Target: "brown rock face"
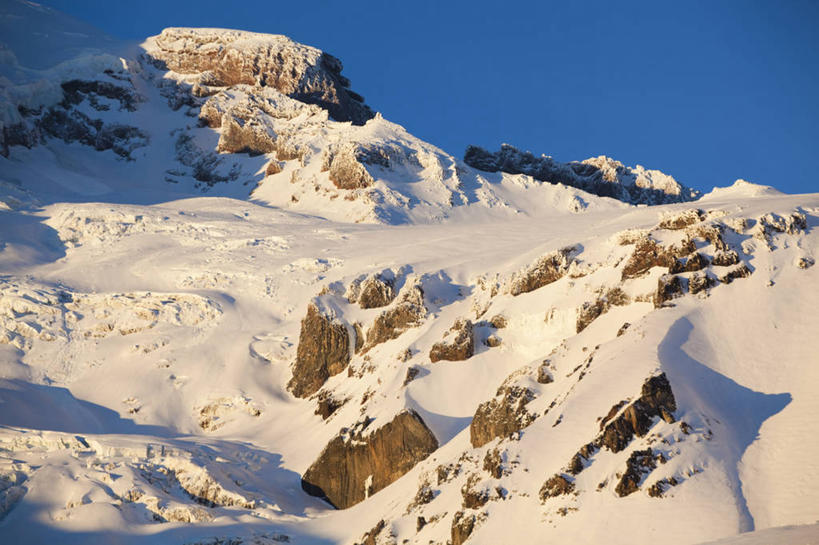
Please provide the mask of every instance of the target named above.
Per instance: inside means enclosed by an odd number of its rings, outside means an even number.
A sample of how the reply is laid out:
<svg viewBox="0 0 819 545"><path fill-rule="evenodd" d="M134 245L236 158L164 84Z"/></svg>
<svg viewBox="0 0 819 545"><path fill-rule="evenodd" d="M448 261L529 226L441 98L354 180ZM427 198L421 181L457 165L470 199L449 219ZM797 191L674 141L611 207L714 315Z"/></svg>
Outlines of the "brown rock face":
<svg viewBox="0 0 819 545"><path fill-rule="evenodd" d="M370 530L364 534L361 542L355 545L376 545L378 535L383 531L386 526L386 522L382 519Z"/></svg>
<svg viewBox="0 0 819 545"><path fill-rule="evenodd" d="M393 282L378 275L374 275L367 278L361 283L357 299L359 306L363 309L368 309L377 308L389 305L396 296Z"/></svg>
<svg viewBox="0 0 819 545"><path fill-rule="evenodd" d="M423 292L419 286L413 286L404 293L400 302L384 311L375 319L373 324L367 332L366 344L363 348L364 352L379 344L398 337L409 328L417 327L426 314L426 310L423 304Z"/></svg>
<svg viewBox="0 0 819 545"><path fill-rule="evenodd" d="M474 530L476 522L476 518L474 514L466 514L462 511L457 511L453 517L451 529L451 541L452 545L463 545L470 536Z"/></svg>
<svg viewBox="0 0 819 545"><path fill-rule="evenodd" d="M743 263L726 273L719 277L720 282L727 284L731 283L735 279L747 277L751 275L750 269Z"/></svg>
<svg viewBox="0 0 819 545"><path fill-rule="evenodd" d="M654 297L654 304L655 308L659 308L672 299L683 295L684 291L683 281L679 276L673 275L663 275L658 281L658 287Z"/></svg>
<svg viewBox="0 0 819 545"><path fill-rule="evenodd" d="M247 119L231 116L222 116L222 130L216 150L221 153L246 153L253 155L272 153L278 149L274 137L275 133L264 123L254 118Z"/></svg>
<svg viewBox="0 0 819 545"><path fill-rule="evenodd" d="M663 247L651 238L646 237L637 241L635 249L622 271L622 279L624 280L641 276L646 273L652 268L657 266L669 268L674 266L677 258L682 258L696 251L696 247L690 239L677 246Z"/></svg>
<svg viewBox="0 0 819 545"><path fill-rule="evenodd" d="M486 504L489 500L489 492L483 487L477 487L479 477L476 473L469 477L466 484L462 487L461 492L463 499L462 506L467 509L477 509Z"/></svg>
<svg viewBox="0 0 819 545"><path fill-rule="evenodd" d="M349 436L340 435L331 440L319 456L302 477L302 488L309 494L326 498L336 508L343 509L358 503L395 481L438 448L437 440L418 414L410 409L399 414L389 423L367 435L357 431Z"/></svg>
<svg viewBox="0 0 819 545"><path fill-rule="evenodd" d="M560 474L556 474L544 483L540 490L540 497L541 501L545 501L550 498L572 493L576 487L572 481L564 475Z"/></svg>
<svg viewBox="0 0 819 545"><path fill-rule="evenodd" d="M689 226L700 222L705 219L705 214L703 210L697 209L691 209L672 216L666 217L660 222L659 227L663 229L676 230L683 229Z"/></svg>
<svg viewBox="0 0 819 545"><path fill-rule="evenodd" d="M668 422L674 422L673 412L676 411L676 402L669 383L664 373L651 377L643 384L640 397L632 403L618 416L612 420L619 410L618 406L613 407L609 414L601 423L602 434L596 442L614 452L623 451L635 435L642 437L647 433L654 419L659 417Z"/></svg>
<svg viewBox="0 0 819 545"><path fill-rule="evenodd" d="M213 87L221 87L244 84L260 87L270 86L295 99L324 108L338 121L349 121L361 125L375 115L364 103L362 97L348 89L349 81L341 75L342 65L339 60L314 48L299 44L285 37L236 31L176 28L167 28L154 39L154 47L149 48L148 55L161 67L183 74L202 73L201 84Z"/></svg>
<svg viewBox="0 0 819 545"><path fill-rule="evenodd" d="M500 479L503 475L503 462L501 454L497 448L492 450L488 450L483 461L483 469L489 473L493 478Z"/></svg>
<svg viewBox="0 0 819 545"><path fill-rule="evenodd" d="M314 414L321 416L323 420L326 420L340 408L344 405L347 400L334 398L332 394L326 391L322 391L318 396L318 405L314 412Z"/></svg>
<svg viewBox="0 0 819 545"><path fill-rule="evenodd" d="M724 251L719 251L715 253L712 263L716 266L730 266L738 264L740 261L739 257L736 251L732 250L726 250Z"/></svg>
<svg viewBox="0 0 819 545"><path fill-rule="evenodd" d="M266 176L276 175L282 171L282 166L279 161L271 160L267 165L265 171Z"/></svg>
<svg viewBox="0 0 819 545"><path fill-rule="evenodd" d="M533 394L530 390L520 387L509 387L499 391L496 397L489 401L482 403L478 408L470 425L470 441L474 447L481 447L496 438L507 437L532 423L536 417L526 410L525 405L533 399Z"/></svg>
<svg viewBox="0 0 819 545"><path fill-rule="evenodd" d="M353 149L345 149L334 154L329 166L329 177L331 182L339 189L356 189L368 187L375 181L364 166L357 158Z"/></svg>
<svg viewBox="0 0 819 545"><path fill-rule="evenodd" d="M546 359L538 368L536 381L541 384L548 384L554 382L553 376L549 368L549 363Z"/></svg>
<svg viewBox="0 0 819 545"><path fill-rule="evenodd" d="M321 313L315 305L311 304L305 317L302 321L296 360L293 369L293 377L287 386L296 397L307 397L319 390L329 377L338 374L346 368L350 359L350 339L346 324L335 322Z"/></svg>
<svg viewBox="0 0 819 545"><path fill-rule="evenodd" d="M567 467L568 473L572 475L577 475L585 469L591 458L597 450L597 448L593 443L589 443L580 448L570 461Z"/></svg>
<svg viewBox="0 0 819 545"><path fill-rule="evenodd" d="M576 322L576 332L579 333L585 329L592 322L600 316L609 311L612 306L620 306L627 305L630 301L629 296L618 287L611 289L605 294L593 302L586 302L579 310Z"/></svg>
<svg viewBox="0 0 819 545"><path fill-rule="evenodd" d="M529 292L557 281L565 275L576 251L575 247L568 247L542 257L523 272L515 275L510 286L510 294L514 296Z"/></svg>
<svg viewBox="0 0 819 545"><path fill-rule="evenodd" d="M707 257L700 253L696 252L689 256L684 258L676 258L669 269L670 273L676 274L682 272L692 272L701 270L708 266L709 262Z"/></svg>
<svg viewBox="0 0 819 545"><path fill-rule="evenodd" d="M673 476L666 479L662 479L656 482L648 488L648 495L655 498L662 497L668 489L679 484L679 481Z"/></svg>
<svg viewBox="0 0 819 545"><path fill-rule="evenodd" d="M429 356L432 363L442 360L455 361L461 361L470 358L474 353L473 325L470 320L458 319L450 329L448 334L454 334L450 340L446 340L435 344L431 348Z"/></svg>
<svg viewBox="0 0 819 545"><path fill-rule="evenodd" d="M616 486L615 490L620 497L624 497L637 491L645 475L651 472L656 466L654 454L651 448L643 450L639 450L632 452L627 462L627 467L620 480Z"/></svg>
<svg viewBox="0 0 819 545"><path fill-rule="evenodd" d="M696 294L712 287L717 284L717 281L706 273L698 273L693 275L689 280L689 290L691 294Z"/></svg>

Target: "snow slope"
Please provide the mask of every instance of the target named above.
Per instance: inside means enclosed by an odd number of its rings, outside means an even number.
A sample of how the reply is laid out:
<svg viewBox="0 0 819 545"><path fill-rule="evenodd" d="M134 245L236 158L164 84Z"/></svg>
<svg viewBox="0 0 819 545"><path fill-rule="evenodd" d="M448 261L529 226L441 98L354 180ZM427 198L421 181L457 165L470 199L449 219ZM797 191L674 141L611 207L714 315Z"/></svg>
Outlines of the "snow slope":
<svg viewBox="0 0 819 545"><path fill-rule="evenodd" d="M157 68L154 38L88 85L49 75L64 97L16 122L36 140L10 146L0 161L0 241L0 533L16 543L528 543L699 543L727 538L745 542L816 542L819 466L816 461L819 286L819 195L788 195L746 184L714 192L697 202L640 207L518 174L479 172L377 115L359 124L334 119L325 103L305 102L286 86L218 82L199 69L184 73ZM302 480L338 436L344 453L367 444L407 410L418 415L439 446L378 491L373 484L391 467L360 476L353 464L330 465L330 475L362 477L351 486L362 498L341 511L304 491ZM308 366L311 339L342 343L337 369L325 376ZM409 304L414 320L384 331L377 325ZM89 129L81 139L63 138L66 117ZM333 64L322 89L349 89ZM305 318L312 304L326 321L317 335ZM200 35L233 43L247 35L204 30ZM321 69L321 53L309 48L304 74ZM297 398L293 380L318 381L316 389ZM253 55L263 55L265 35L251 35ZM465 334L460 346L451 328L459 322ZM645 392L663 376L669 387Z"/></svg>

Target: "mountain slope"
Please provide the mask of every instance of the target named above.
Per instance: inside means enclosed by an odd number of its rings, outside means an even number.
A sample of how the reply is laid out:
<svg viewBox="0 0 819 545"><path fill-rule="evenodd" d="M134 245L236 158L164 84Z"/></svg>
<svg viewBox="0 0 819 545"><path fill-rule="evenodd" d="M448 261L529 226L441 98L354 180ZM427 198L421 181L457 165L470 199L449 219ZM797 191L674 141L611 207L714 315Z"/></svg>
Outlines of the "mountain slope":
<svg viewBox="0 0 819 545"><path fill-rule="evenodd" d="M816 521L819 477L815 446L818 267L819 195L787 195L742 181L689 204L673 178L598 160L627 203L564 185L537 173L486 172L471 167L368 110L329 55L286 38L235 31L176 28L149 39L137 49L80 57L57 69L42 66L2 90L16 117L3 118L7 156L0 161L0 532L18 543L540 543L698 543L756 530L745 538L814 539L813 528L764 530ZM634 207L632 188L647 183L668 204ZM12 6L38 24L40 7L7 1Z"/></svg>

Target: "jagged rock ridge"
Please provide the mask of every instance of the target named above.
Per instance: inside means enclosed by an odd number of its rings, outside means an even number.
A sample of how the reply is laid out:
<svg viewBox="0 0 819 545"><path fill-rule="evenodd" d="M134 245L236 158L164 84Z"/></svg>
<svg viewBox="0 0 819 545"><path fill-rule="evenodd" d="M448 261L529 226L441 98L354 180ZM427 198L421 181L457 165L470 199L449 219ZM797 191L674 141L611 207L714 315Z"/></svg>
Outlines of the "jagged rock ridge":
<svg viewBox="0 0 819 545"><path fill-rule="evenodd" d="M523 152L508 144L503 144L500 150L493 153L476 146L468 146L464 158L465 163L477 169L489 172L501 171L513 174L525 174L542 181L576 187L599 196L609 197L632 204L647 204L651 205L690 201L696 199L700 195L696 191L689 189L675 181L672 177L655 170L647 170L642 167L627 167L619 162L604 156L588 159L581 162L560 163L547 156L536 157L529 152Z"/></svg>

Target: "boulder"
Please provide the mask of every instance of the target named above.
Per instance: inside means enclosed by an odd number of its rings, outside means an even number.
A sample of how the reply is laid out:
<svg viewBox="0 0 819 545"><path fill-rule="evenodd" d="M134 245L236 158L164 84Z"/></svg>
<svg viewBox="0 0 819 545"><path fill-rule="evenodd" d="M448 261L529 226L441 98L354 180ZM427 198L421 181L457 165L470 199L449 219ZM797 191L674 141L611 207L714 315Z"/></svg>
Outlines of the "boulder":
<svg viewBox="0 0 819 545"><path fill-rule="evenodd" d="M398 479L438 448L438 441L417 413L411 410L405 410L384 426L368 433L366 429L339 435L332 439L302 477L302 488L309 494L324 498L336 508L342 509L355 505Z"/></svg>
<svg viewBox="0 0 819 545"><path fill-rule="evenodd" d="M316 305L310 303L306 317L302 320L296 359L293 368L293 376L287 386L296 397L307 397L318 391L328 378L342 372L350 362L350 332L345 324L334 320L320 312Z"/></svg>
<svg viewBox="0 0 819 545"><path fill-rule="evenodd" d="M338 399L333 396L332 393L325 391L321 391L318 396L318 405L314 412L314 414L321 416L323 420L327 420L331 416L346 403L347 399Z"/></svg>
<svg viewBox="0 0 819 545"><path fill-rule="evenodd" d="M647 491L649 496L656 498L664 496L665 492L672 487L679 484L679 480L672 476L672 477L659 480L649 487Z"/></svg>
<svg viewBox="0 0 819 545"><path fill-rule="evenodd" d="M454 361L462 361L471 357L474 353L473 323L470 320L458 319L446 334L446 336L451 336L449 340L445 340L434 344L431 349L429 355L430 361L434 363L441 360Z"/></svg>

